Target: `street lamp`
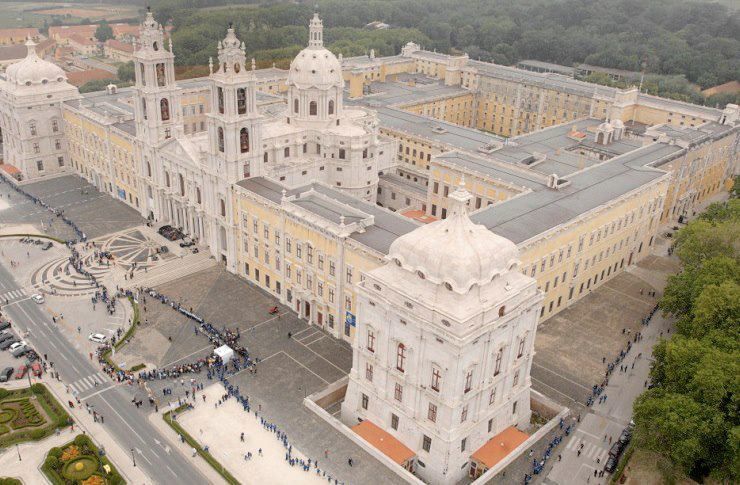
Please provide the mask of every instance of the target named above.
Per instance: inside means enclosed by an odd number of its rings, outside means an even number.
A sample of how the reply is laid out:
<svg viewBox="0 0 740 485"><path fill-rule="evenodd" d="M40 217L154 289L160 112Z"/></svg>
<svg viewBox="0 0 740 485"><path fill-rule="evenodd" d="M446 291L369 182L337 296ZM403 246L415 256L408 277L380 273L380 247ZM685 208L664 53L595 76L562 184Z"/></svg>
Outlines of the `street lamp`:
<svg viewBox="0 0 740 485"><path fill-rule="evenodd" d="M21 455L20 453L18 444L16 442L16 447L18 455L19 461L22 461Z"/></svg>
<svg viewBox="0 0 740 485"><path fill-rule="evenodd" d="M131 454L133 462L133 466L136 467L136 463L135 459L134 450L135 449L131 448Z"/></svg>

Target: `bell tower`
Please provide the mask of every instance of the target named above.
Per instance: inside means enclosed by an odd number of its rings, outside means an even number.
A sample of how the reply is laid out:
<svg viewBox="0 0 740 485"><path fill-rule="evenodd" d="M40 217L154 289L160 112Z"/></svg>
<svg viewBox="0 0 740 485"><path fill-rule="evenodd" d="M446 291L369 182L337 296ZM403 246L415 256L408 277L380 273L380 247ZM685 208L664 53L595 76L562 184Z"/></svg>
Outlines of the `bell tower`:
<svg viewBox="0 0 740 485"><path fill-rule="evenodd" d="M136 81L135 114L137 133L149 146L153 146L169 138L179 135L182 129L181 92L175 81L174 58L171 39L169 43L169 50L165 49L164 28L154 20L150 9L142 25L134 56Z"/></svg>
<svg viewBox="0 0 740 485"><path fill-rule="evenodd" d="M216 171L225 175L227 182L234 183L243 178L262 174L261 137L262 118L258 111L256 98L255 61L251 61L250 70L246 64L245 45L238 40L231 25L225 38L218 45L218 65L214 66L212 60L209 64L211 72L211 111L208 116L208 132L211 158Z"/></svg>

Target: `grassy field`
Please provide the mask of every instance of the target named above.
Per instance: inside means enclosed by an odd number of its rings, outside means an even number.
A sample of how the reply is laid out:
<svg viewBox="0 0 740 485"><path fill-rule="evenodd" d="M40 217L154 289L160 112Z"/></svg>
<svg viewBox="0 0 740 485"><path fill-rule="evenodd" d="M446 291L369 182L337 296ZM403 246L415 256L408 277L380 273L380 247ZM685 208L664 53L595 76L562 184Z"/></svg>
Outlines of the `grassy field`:
<svg viewBox="0 0 740 485"><path fill-rule="evenodd" d="M54 17L61 18L65 24L72 24L79 23L82 19L87 18L94 22L104 19L112 21L134 17L138 17L138 6L115 4L106 5L76 4L64 4L44 2L4 2L0 3L0 28L25 27L41 27L46 19L50 24Z"/></svg>

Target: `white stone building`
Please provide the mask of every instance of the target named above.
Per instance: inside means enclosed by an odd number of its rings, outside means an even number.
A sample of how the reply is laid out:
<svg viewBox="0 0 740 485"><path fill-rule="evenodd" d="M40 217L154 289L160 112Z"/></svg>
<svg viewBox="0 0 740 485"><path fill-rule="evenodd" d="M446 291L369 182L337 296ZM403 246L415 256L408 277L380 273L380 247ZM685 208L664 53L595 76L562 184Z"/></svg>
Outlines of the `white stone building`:
<svg viewBox="0 0 740 485"><path fill-rule="evenodd" d="M358 332L353 347L353 365L342 411L342 420L351 427L364 420L370 420L416 453L416 463L408 466L426 481L435 484L456 483L466 475L471 455L491 438L512 425L526 429L530 419L530 374L538 312L543 296L535 280L520 272L517 248L513 243L472 222L465 208L472 196L462 187L449 195L453 203L450 217L427 225L398 238L390 248L387 264L367 273L358 290Z"/></svg>
<svg viewBox="0 0 740 485"><path fill-rule="evenodd" d="M80 97L78 90L67 82L67 77L63 70L54 64L40 58L35 51L35 43L29 39L26 43L28 51L25 59L8 67L4 76L0 81L0 126L3 142L3 162L16 168L24 178L39 178L67 171L67 143L62 116L62 102Z"/></svg>

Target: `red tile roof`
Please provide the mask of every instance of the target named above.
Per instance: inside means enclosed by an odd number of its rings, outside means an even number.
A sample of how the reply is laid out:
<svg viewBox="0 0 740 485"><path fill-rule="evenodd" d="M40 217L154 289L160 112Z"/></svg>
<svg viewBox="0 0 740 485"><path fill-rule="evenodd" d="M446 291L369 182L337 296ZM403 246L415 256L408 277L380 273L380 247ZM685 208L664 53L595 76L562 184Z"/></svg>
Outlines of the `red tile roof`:
<svg viewBox="0 0 740 485"><path fill-rule="evenodd" d="M415 453L390 434L368 420L364 421L353 427L352 430L374 447L390 458L395 462L402 465L415 457Z"/></svg>
<svg viewBox="0 0 740 485"><path fill-rule="evenodd" d="M115 79L116 75L108 71L100 69L89 69L91 70L66 72L69 83L79 87L90 81L110 79Z"/></svg>
<svg viewBox="0 0 740 485"><path fill-rule="evenodd" d="M476 451L472 456L473 459L481 463L489 469L506 457L510 453L529 438L529 435L518 430L517 428L510 426L492 438Z"/></svg>
<svg viewBox="0 0 740 485"><path fill-rule="evenodd" d="M11 38L15 40L19 43L23 43L27 37L39 37L39 32L37 28L7 28L5 29L0 29L0 38Z"/></svg>
<svg viewBox="0 0 740 485"><path fill-rule="evenodd" d="M0 169L11 175L14 175L22 173L21 172L18 168L12 165L8 164L0 163Z"/></svg>
<svg viewBox="0 0 740 485"><path fill-rule="evenodd" d="M106 46L117 50L130 53L134 53L134 45L127 43L114 39L110 39L105 42Z"/></svg>

